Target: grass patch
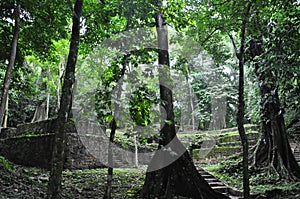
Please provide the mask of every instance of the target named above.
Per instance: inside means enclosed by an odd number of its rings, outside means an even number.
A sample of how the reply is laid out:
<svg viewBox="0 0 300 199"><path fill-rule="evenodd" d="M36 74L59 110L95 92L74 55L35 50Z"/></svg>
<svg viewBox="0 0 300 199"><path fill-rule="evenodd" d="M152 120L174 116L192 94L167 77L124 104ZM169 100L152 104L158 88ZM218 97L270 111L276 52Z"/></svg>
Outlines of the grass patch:
<svg viewBox="0 0 300 199"><path fill-rule="evenodd" d="M6 157L0 156L0 165L1 165L5 166L3 167L10 171L14 171L15 168L14 167L13 163L12 163L5 158Z"/></svg>
<svg viewBox="0 0 300 199"><path fill-rule="evenodd" d="M68 197L75 198L101 198L105 192L107 175L107 169L85 169L87 170L64 171L63 176L63 187L64 195ZM136 198L136 195L142 187L144 180L146 171L146 167L141 167L137 168L116 168L114 169L112 189L112 198Z"/></svg>
<svg viewBox="0 0 300 199"><path fill-rule="evenodd" d="M54 135L50 133L40 134L26 133L27 134L22 134L11 138L17 139L18 138L24 138L39 137L47 136L50 135Z"/></svg>

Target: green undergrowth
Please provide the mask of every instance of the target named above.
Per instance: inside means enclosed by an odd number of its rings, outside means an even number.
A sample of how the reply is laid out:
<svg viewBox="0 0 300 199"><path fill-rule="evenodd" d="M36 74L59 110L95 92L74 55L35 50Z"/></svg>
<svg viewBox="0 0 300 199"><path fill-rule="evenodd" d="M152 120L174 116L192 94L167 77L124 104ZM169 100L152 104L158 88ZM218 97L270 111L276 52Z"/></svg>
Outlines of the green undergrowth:
<svg viewBox="0 0 300 199"><path fill-rule="evenodd" d="M63 189L66 196L73 198L99 198L104 195L106 185L107 173L107 169L88 169L86 170L65 171L63 174ZM112 186L112 198L136 198L136 195L141 188L145 177L146 167L142 167L138 168L118 168L114 169L114 174Z"/></svg>
<svg viewBox="0 0 300 199"><path fill-rule="evenodd" d="M124 148L125 149L130 150L134 150L135 146L135 142L133 136L126 135L123 131L116 131L115 138L114 137L114 142L118 144ZM138 138L137 142L136 143L139 150L154 151L157 149L158 145L157 143L147 143L147 139Z"/></svg>
<svg viewBox="0 0 300 199"><path fill-rule="evenodd" d="M185 132L186 133L181 132L177 133L177 136L186 147L193 145L199 146L206 141L216 141L215 152L219 152L226 151L229 149L233 148L234 151L240 148L239 138L239 134L236 127L235 128L227 129L212 131L207 131ZM129 136L125 134L122 130L117 130L115 137L115 142L119 144L126 149L133 149L135 148L133 136ZM153 151L157 149L157 141L152 142L151 139L144 139L140 137L136 143L139 149L144 149L148 151ZM258 133L255 129L255 125L248 125L246 133L251 137L258 138Z"/></svg>
<svg viewBox="0 0 300 199"><path fill-rule="evenodd" d="M26 138L39 137L51 135L51 133L38 134L30 133L25 133L27 134L23 134L13 137L14 138Z"/></svg>
<svg viewBox="0 0 300 199"><path fill-rule="evenodd" d="M63 172L62 179L63 179L62 186L63 194L65 198L102 198L105 192L107 176L107 169L86 169L82 170L66 170ZM138 192L142 187L145 176L146 170L146 166L142 166L138 168L115 168L114 170L112 186L112 197L117 199L122 198L137 198L136 196ZM26 168L25 173L30 180L37 185L46 187L49 177L49 172L44 170L32 168Z"/></svg>
<svg viewBox="0 0 300 199"><path fill-rule="evenodd" d="M65 170L62 175L62 189L64 198L102 198L105 192L106 187L107 175L107 169L85 169L81 170ZM138 198L137 195L139 191L142 187L145 177L146 170L146 166L142 166L138 168L115 168L114 171L112 185L112 198L116 199L127 198ZM26 178L34 185L37 187L43 187L43 191L47 189L47 185L49 178L49 171L42 169L26 167L22 167L18 169L23 173L21 175Z"/></svg>
<svg viewBox="0 0 300 199"><path fill-rule="evenodd" d="M7 160L5 157L1 156L0 157L0 163L1 167L3 167L8 170L10 171L14 171L15 167L14 169L14 164Z"/></svg>
<svg viewBox="0 0 300 199"><path fill-rule="evenodd" d="M267 193L276 190L282 193L290 193L295 192L300 193L300 182L281 179L278 179L278 176L274 174L269 174L264 171L256 171L250 170L250 187L252 193ZM199 165L203 167L203 168L211 173L231 187L242 191L242 185L243 179L241 162L242 158L239 156L234 155L221 162L217 164L209 165Z"/></svg>

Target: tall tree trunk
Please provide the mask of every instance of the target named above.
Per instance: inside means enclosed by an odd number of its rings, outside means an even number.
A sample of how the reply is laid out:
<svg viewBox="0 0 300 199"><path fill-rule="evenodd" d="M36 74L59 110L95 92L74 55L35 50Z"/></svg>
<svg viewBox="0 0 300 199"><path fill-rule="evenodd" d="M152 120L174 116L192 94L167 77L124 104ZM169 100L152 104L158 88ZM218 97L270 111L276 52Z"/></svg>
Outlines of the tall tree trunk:
<svg viewBox="0 0 300 199"><path fill-rule="evenodd" d="M111 196L112 190L113 170L114 164L112 146L112 145L114 142L115 135L117 127L117 124L115 118L115 114L114 117L111 122L110 125L111 131L109 139L108 152L108 165L107 182L105 194L104 193L103 199L110 199L113 197ZM122 86L122 81L120 81L121 78L124 77L126 69L128 55L124 55L122 63L122 66L120 78L116 82L118 87L117 98L118 100L121 96ZM119 107L118 103L115 103L114 105L115 109L115 113L114 114L118 113L119 109Z"/></svg>
<svg viewBox="0 0 300 199"><path fill-rule="evenodd" d="M61 197L61 175L63 170L64 162L64 151L66 136L65 126L69 118L71 110L72 91L72 87L75 80L75 68L77 60L78 55L78 51L80 32L80 20L82 12L83 0L76 0L74 8L73 21L72 33L68 58L62 91L62 94L60 102L60 107L56 121L55 130L55 139L52 154L50 177L48 185L48 193L47 198L56 199Z"/></svg>
<svg viewBox="0 0 300 199"><path fill-rule="evenodd" d="M45 120L48 120L49 116L50 104L50 89L48 85L46 91L47 92L46 103L46 109L45 116ZM48 68L47 73L48 78L50 78L50 68Z"/></svg>
<svg viewBox="0 0 300 199"><path fill-rule="evenodd" d="M263 167L267 166L269 170L273 169L279 176L281 178L300 179L300 168L293 154L287 137L283 113L280 103L278 92L278 86L276 80L271 71L264 70L266 71L259 73L261 67L256 63L256 74L260 82L265 82L259 87L262 100L261 102L262 124L262 136L256 149L255 149L253 165L255 167ZM267 83L265 78L273 79Z"/></svg>
<svg viewBox="0 0 300 199"><path fill-rule="evenodd" d="M7 95L6 101L5 112L3 124L3 128L7 128L8 118L9 104L8 105L9 101L9 96Z"/></svg>
<svg viewBox="0 0 300 199"><path fill-rule="evenodd" d="M262 128L262 136L256 149L253 158L253 167L267 167L271 173L272 168L281 178L296 179L300 179L300 168L292 152L287 136L283 113L284 112L281 107L278 92L278 87L276 79L270 70L262 70L262 66L256 63L255 68L256 77L257 75L259 82L264 82L259 86L261 98ZM266 78L269 78L268 82L266 82Z"/></svg>
<svg viewBox="0 0 300 199"><path fill-rule="evenodd" d="M246 40L247 28L247 22L250 11L251 5L250 3L249 5L246 12L246 16L242 23L241 38L241 44L239 52L240 53L236 55L239 61L239 79L238 100L238 108L237 119L238 131L241 139L243 150L243 189L244 197L245 199L249 199L250 197L250 193L249 172L249 168L248 170L249 164L248 155L249 145L247 136L244 127L245 104L244 97L244 73L245 51Z"/></svg>
<svg viewBox="0 0 300 199"><path fill-rule="evenodd" d="M268 61L258 63L255 63L255 73L258 79L261 98L262 130L262 136L253 154L253 167L266 167L270 171L272 170L276 172L280 178L296 179L300 180L300 168L292 152L287 136L284 118L284 111L281 107L278 92L278 86L277 77L272 69L263 63L268 63ZM257 18L255 26L260 34L259 38L255 38L250 42L249 53L251 57L262 56L265 52L259 20L259 15Z"/></svg>
<svg viewBox="0 0 300 199"><path fill-rule="evenodd" d="M145 182L139 197L150 199L156 198L165 199L173 198L175 196L185 196L200 199L215 198L213 199L223 198L227 198L227 197L212 190L206 181L201 176L198 172L189 154L186 149L178 139L176 135L175 126L173 107L173 104L170 75L168 45L168 33L165 21L161 12L158 12L155 17L158 37L159 72L160 90L160 96L162 101L162 106L165 110L167 115L166 121L160 132L160 137L161 137L158 150L152 159L147 172Z"/></svg>
<svg viewBox="0 0 300 199"><path fill-rule="evenodd" d="M210 68L211 72L210 70L209 86L211 91L210 95L211 113L211 119L209 125L209 129L212 130L218 130L226 128L226 119L227 99L227 95L223 93L226 93L225 88L222 83L223 82L222 78L220 74L220 66L218 63L214 68Z"/></svg>
<svg viewBox="0 0 300 199"><path fill-rule="evenodd" d="M138 150L137 139L137 135L133 135L134 141L135 150L134 157L135 167L138 167L139 166L138 155Z"/></svg>
<svg viewBox="0 0 300 199"><path fill-rule="evenodd" d="M32 122L40 121L45 120L48 118L47 108L48 104L48 96L49 92L48 90L47 83L42 80L46 77L50 78L49 77L49 73L50 73L49 69L47 69L43 68L41 73L42 73L39 79L38 83L40 86L40 90L42 93L42 98L38 103L36 108L35 111L34 115L31 121Z"/></svg>
<svg viewBox="0 0 300 199"><path fill-rule="evenodd" d="M112 198L111 193L112 193L112 189L113 171L114 163L113 159L113 155L112 146L110 146L114 143L114 139L116 131L117 125L115 120L114 117L110 124L111 126L111 131L109 139L108 152L108 165L107 182L105 194L104 193L103 199L110 199Z"/></svg>
<svg viewBox="0 0 300 199"><path fill-rule="evenodd" d="M189 95L189 101L191 109L191 114L192 112L191 118L192 116L191 120L192 124L192 131L196 130L196 125L195 112L194 114L195 110L194 99L194 94L192 86L188 81L189 77L190 79L190 73L189 68L190 67L186 66L186 70L187 74L186 79L188 83Z"/></svg>
<svg viewBox="0 0 300 199"><path fill-rule="evenodd" d="M14 9L15 24L14 26L12 42L11 47L11 51L9 63L7 67L5 76L3 84L3 88L2 92L0 108L0 125L2 128L4 116L5 115L6 103L8 99L9 86L10 86L11 73L15 62L16 56L18 39L19 35L20 23L20 18L21 6L19 1L16 1L16 6ZM1 133L1 129L0 127L0 131Z"/></svg>
<svg viewBox="0 0 300 199"><path fill-rule="evenodd" d="M244 74L245 54L246 40L248 23L250 18L251 13L250 13L252 5L251 1L246 5L246 9L244 13L244 17L242 21L241 32L241 38L240 47L238 51L233 36L229 33L227 32L231 40L235 50L236 56L239 62L239 78L238 101L238 106L237 121L238 129L242 144L243 150L243 184L244 198L246 199L250 198L250 194L249 171L249 144L247 136L244 127L245 104L244 99Z"/></svg>
<svg viewBox="0 0 300 199"><path fill-rule="evenodd" d="M65 60L63 61L61 61L59 65L58 72L58 78L56 94L57 100L56 113L58 113L60 105L60 94L61 90L60 92L61 88L61 79L63 76L63 69L65 64Z"/></svg>
<svg viewBox="0 0 300 199"><path fill-rule="evenodd" d="M209 124L209 129L212 130L218 130L226 128L226 112L227 106L226 108L227 102L226 103L227 97L223 92L225 92L223 88L222 90L215 93L211 93L210 95L211 99L211 120ZM216 80L214 81L218 81L220 80Z"/></svg>
<svg viewBox="0 0 300 199"><path fill-rule="evenodd" d="M113 120L112 120L110 125L111 127L111 131L109 139L108 152L108 165L109 165L108 169L107 178L107 182L105 194L104 193L103 199L110 199L113 197L111 196L112 190L113 170L114 165L113 156L112 145L114 142L115 135L117 127L117 124L114 116ZM121 97L122 81L120 83L119 80L124 77L128 60L129 55L124 55L122 62L122 66L121 73L120 77L117 82L116 81L118 87L117 98L118 99ZM126 31L128 31L129 27L129 26L131 23L131 14L133 13L130 13L128 17L127 15L127 19L128 21L126 27ZM119 106L116 102L115 104L115 112L116 114L119 110ZM129 2L132 3L132 0Z"/></svg>
<svg viewBox="0 0 300 199"><path fill-rule="evenodd" d="M50 92L48 88L47 93L48 91L46 101L46 107L45 120L48 120L49 118L50 103Z"/></svg>

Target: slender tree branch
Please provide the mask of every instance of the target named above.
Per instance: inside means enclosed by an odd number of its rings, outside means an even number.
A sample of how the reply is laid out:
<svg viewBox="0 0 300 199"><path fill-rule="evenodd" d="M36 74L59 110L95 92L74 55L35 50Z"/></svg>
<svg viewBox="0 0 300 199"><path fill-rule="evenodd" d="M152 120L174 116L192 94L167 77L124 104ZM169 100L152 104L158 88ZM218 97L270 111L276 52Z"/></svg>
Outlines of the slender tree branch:
<svg viewBox="0 0 300 199"><path fill-rule="evenodd" d="M215 28L205 39L201 42L201 46L205 44L213 35L213 34L219 30L219 28Z"/></svg>
<svg viewBox="0 0 300 199"><path fill-rule="evenodd" d="M245 49L246 42L247 26L247 20L249 16L252 5L250 2L249 5L248 4L247 9L245 15L245 19L243 21L242 28L241 43L240 49L240 53L244 53Z"/></svg>
<svg viewBox="0 0 300 199"><path fill-rule="evenodd" d="M225 26L224 28L223 26L223 29L227 34L231 41L234 48L235 54L238 55L238 50L234 39L232 35L231 33L230 35L230 33Z"/></svg>

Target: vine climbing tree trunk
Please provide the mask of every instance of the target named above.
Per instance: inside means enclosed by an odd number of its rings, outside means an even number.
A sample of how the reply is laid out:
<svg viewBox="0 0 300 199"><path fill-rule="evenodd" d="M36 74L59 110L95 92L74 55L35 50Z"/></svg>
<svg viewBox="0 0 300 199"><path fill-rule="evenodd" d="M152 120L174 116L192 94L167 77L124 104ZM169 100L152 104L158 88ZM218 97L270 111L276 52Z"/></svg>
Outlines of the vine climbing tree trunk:
<svg viewBox="0 0 300 199"><path fill-rule="evenodd" d="M66 137L65 126L70 116L71 109L72 91L72 87L75 80L75 68L77 60L80 32L80 20L82 12L83 0L76 0L74 8L73 17L72 35L71 36L70 48L63 85L62 89L62 93L60 103L60 107L56 121L55 130L55 139L52 154L50 177L48 185L48 193L47 198L55 199L62 198L61 193L61 175L63 170L64 162L64 150Z"/></svg>
<svg viewBox="0 0 300 199"><path fill-rule="evenodd" d="M163 17L162 12L158 12L155 17L157 29L158 39L159 72L160 92L160 97L162 101L162 106L166 112L166 121L160 132L160 137L161 137L158 150L152 159L148 168L144 184L139 197L150 199L157 198L164 199L174 198L174 196L184 196L197 199L212 198L216 199L221 198L227 198L227 197L212 190L206 181L201 176L198 172L191 158L185 148L178 139L176 135L175 126L173 107L172 90L170 75L170 70L168 46L168 33L165 19Z"/></svg>
<svg viewBox="0 0 300 199"><path fill-rule="evenodd" d="M253 164L256 167L262 167L267 166L267 167L271 173L271 169L276 172L280 178L294 179L300 179L300 168L293 154L287 137L284 119L280 104L277 88L276 84L271 87L274 89L270 89L269 85L260 85L260 92L263 99L262 104L262 109L261 109L263 121L262 122L262 136L260 141L255 151L255 156Z"/></svg>
<svg viewBox="0 0 300 199"><path fill-rule="evenodd" d="M276 72L272 67L268 66L268 55L265 50L261 28L259 20L259 13L257 13L255 23L256 30L259 34L258 36L253 38L250 42L249 53L252 59L260 57L260 61L254 63L256 75L259 83L259 87L261 98L262 132L262 136L257 146L254 150L252 161L253 168L267 168L270 172L274 171L281 178L286 178L294 180L300 180L300 168L292 152L287 135L284 118L284 111L281 106L278 92L279 88Z"/></svg>
<svg viewBox="0 0 300 199"><path fill-rule="evenodd" d="M17 49L17 45L19 36L20 22L20 18L21 6L19 1L16 1L16 4L14 10L15 23L14 26L12 42L11 47L11 52L9 62L6 71L5 77L3 83L3 87L1 99L0 110L0 125L2 128L5 113L6 111L6 104L8 100L8 95L10 84L11 75L13 67L15 62Z"/></svg>
<svg viewBox="0 0 300 199"><path fill-rule="evenodd" d="M105 194L104 193L103 199L110 199L113 197L111 196L112 190L113 172L114 162L113 157L112 144L114 143L115 133L116 135L117 124L115 118L115 114L118 113L119 109L119 104L117 103L114 104L115 110L114 116L110 124L111 131L110 133L108 149L108 165L107 182ZM115 98L119 99L121 97L122 83L123 82L122 79L124 77L126 69L128 55L124 55L122 63L122 66L121 73L118 80L116 81L117 85L117 97Z"/></svg>
<svg viewBox="0 0 300 199"><path fill-rule="evenodd" d="M253 157L253 166L256 168L263 167L267 167L270 173L272 170L276 172L280 178L300 179L300 168L292 152L287 136L283 113L284 113L281 107L278 92L278 87L276 77L274 77L272 70L266 70L262 68L265 67L257 63L255 65L255 73L257 77L259 82L263 82L259 86L261 98L262 130L262 136L259 143L255 149ZM255 48L252 44L252 53L260 54L261 55L264 51L261 40L260 41L256 41ZM268 78L268 82L266 82L266 78Z"/></svg>

